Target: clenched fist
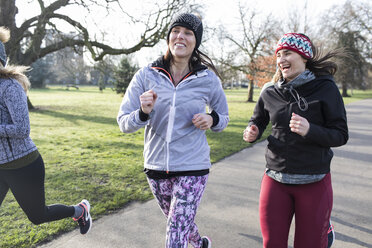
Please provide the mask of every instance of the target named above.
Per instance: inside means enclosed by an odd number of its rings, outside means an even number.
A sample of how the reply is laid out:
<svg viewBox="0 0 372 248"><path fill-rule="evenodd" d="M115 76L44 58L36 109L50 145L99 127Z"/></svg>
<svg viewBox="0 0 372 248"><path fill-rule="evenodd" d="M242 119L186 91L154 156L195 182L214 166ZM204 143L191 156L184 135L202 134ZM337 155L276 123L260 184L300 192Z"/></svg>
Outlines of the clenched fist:
<svg viewBox="0 0 372 248"><path fill-rule="evenodd" d="M257 126L255 125L250 125L252 126L248 126L244 131L243 135L243 139L247 142L252 142L256 140L259 133L259 130Z"/></svg>
<svg viewBox="0 0 372 248"><path fill-rule="evenodd" d="M200 129L202 130L206 130L210 128L213 124L213 118L208 114L203 113L199 113L194 115L192 121L195 127Z"/></svg>
<svg viewBox="0 0 372 248"><path fill-rule="evenodd" d="M144 113L148 114L152 111L157 98L157 93L152 90L150 90L145 92L140 96L141 108Z"/></svg>
<svg viewBox="0 0 372 248"><path fill-rule="evenodd" d="M299 115L292 113L292 116L290 121L289 126L292 132L296 133L302 136L304 136L308 133L309 129L309 122L304 118Z"/></svg>

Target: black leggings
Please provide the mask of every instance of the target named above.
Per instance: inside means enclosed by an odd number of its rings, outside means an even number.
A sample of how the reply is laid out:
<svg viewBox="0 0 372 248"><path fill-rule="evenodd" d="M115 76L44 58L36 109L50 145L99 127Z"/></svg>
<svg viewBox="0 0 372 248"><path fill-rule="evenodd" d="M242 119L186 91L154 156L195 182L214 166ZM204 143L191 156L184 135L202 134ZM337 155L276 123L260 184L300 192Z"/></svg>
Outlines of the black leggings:
<svg viewBox="0 0 372 248"><path fill-rule="evenodd" d="M47 206L45 204L45 194L44 187L45 169L43 160L40 155L35 161L23 168L11 170L0 170L0 205L1 205L9 189L11 190L15 198L30 221L36 225L73 216L75 210L73 206L69 206L58 204Z"/></svg>

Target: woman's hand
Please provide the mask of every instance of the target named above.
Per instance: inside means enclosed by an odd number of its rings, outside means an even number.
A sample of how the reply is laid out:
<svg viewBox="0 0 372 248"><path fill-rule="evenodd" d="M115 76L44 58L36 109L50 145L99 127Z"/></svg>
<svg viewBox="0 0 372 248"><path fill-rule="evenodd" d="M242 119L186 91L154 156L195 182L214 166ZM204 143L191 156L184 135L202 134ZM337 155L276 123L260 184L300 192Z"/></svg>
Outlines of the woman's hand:
<svg viewBox="0 0 372 248"><path fill-rule="evenodd" d="M157 93L152 90L150 90L145 92L140 96L141 108L144 113L148 114L152 111L155 104L157 97Z"/></svg>
<svg viewBox="0 0 372 248"><path fill-rule="evenodd" d="M257 126L256 125L252 125L245 128L243 135L243 140L245 140L247 142L252 142L256 140L259 133L259 130Z"/></svg>
<svg viewBox="0 0 372 248"><path fill-rule="evenodd" d="M309 129L309 122L304 118L299 115L292 113L292 116L290 121L289 126L292 132L296 133L302 136L304 136L308 133Z"/></svg>
<svg viewBox="0 0 372 248"><path fill-rule="evenodd" d="M196 128L198 128L202 130L206 130L210 128L213 124L213 117L208 114L202 113L198 113L193 116L192 122Z"/></svg>

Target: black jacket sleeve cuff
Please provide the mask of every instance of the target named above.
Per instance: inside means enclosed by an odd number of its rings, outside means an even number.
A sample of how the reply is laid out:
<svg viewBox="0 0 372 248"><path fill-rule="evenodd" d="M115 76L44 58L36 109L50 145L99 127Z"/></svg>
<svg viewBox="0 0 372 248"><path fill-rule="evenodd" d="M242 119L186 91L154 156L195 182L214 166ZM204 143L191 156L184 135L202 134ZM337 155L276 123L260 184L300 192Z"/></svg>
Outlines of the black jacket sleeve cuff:
<svg viewBox="0 0 372 248"><path fill-rule="evenodd" d="M150 117L149 114L144 113L140 107L139 113L139 117L141 121L147 121L149 118Z"/></svg>
<svg viewBox="0 0 372 248"><path fill-rule="evenodd" d="M213 121L212 127L216 126L219 122L219 116L213 109L211 113L208 114L212 117Z"/></svg>

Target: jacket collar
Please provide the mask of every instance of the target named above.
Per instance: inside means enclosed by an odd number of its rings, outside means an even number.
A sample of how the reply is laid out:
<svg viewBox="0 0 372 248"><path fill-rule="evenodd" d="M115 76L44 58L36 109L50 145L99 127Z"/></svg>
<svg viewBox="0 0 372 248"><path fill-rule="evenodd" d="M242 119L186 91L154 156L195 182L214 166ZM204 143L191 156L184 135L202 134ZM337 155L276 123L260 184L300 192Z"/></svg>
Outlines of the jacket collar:
<svg viewBox="0 0 372 248"><path fill-rule="evenodd" d="M164 56L162 56L160 57L152 63L151 62L150 67L159 71L164 74L173 82L173 79L170 72L169 67L164 59ZM208 67L200 63L196 65L191 72L184 76L181 81L187 78L192 75L196 75L197 73L206 69Z"/></svg>
<svg viewBox="0 0 372 248"><path fill-rule="evenodd" d="M306 70L303 72L294 79L291 81L287 83L283 80L284 81L279 80L278 83L278 87L281 89L288 87L291 87L296 88L309 82L315 79L315 75L310 71L308 70Z"/></svg>
<svg viewBox="0 0 372 248"><path fill-rule="evenodd" d="M319 87L326 81L330 81L334 82L332 75L327 75L316 77L313 73L307 70L301 74L293 80L286 84L284 81L278 81L275 87L276 87L285 94L289 94L297 102L298 106L301 111L306 111L308 108L308 103L304 96L308 95Z"/></svg>

